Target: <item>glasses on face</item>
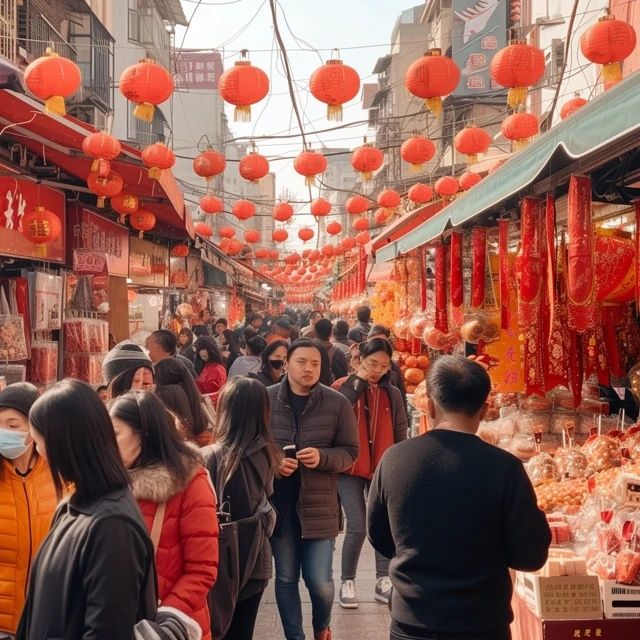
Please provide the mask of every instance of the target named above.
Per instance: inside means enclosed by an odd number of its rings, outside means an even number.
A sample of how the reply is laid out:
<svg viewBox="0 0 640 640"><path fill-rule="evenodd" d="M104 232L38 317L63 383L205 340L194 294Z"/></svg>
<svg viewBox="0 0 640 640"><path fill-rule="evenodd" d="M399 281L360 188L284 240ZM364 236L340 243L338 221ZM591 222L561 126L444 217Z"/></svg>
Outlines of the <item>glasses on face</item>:
<svg viewBox="0 0 640 640"><path fill-rule="evenodd" d="M390 367L390 363L384 363L377 361L373 361L368 359L364 359L364 362L368 368L375 371L379 371L383 372L387 371Z"/></svg>

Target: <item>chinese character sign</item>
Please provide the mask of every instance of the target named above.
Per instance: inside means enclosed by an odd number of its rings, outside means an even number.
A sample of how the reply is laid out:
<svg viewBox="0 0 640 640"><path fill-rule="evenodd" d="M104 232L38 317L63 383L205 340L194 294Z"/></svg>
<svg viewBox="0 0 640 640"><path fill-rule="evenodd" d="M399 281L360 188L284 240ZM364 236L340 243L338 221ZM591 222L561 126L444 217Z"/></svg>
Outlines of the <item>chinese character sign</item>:
<svg viewBox="0 0 640 640"><path fill-rule="evenodd" d="M505 0L453 0L452 57L461 70L461 80L453 95L460 96L476 95L502 89L490 78L489 67L495 53L506 46L507 36L506 28L507 22L507 7L509 3Z"/></svg>
<svg viewBox="0 0 640 640"><path fill-rule="evenodd" d="M216 51L188 51L179 53L176 62L176 71L174 77L175 85L177 89L188 89L217 90L218 81L223 71L222 59L220 53Z"/></svg>

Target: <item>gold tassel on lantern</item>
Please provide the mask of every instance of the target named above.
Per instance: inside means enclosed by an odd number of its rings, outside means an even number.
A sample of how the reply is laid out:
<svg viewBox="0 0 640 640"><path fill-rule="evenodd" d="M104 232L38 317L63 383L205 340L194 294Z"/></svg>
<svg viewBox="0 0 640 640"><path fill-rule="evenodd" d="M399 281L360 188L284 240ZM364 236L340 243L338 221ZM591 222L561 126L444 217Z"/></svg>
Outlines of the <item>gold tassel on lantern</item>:
<svg viewBox="0 0 640 640"><path fill-rule="evenodd" d="M99 196L97 199L97 208L105 208L106 200L106 198L102 196Z"/></svg>
<svg viewBox="0 0 640 640"><path fill-rule="evenodd" d="M435 117L439 118L442 113L442 101L441 97L434 97L432 98L427 98L425 101L425 105L426 109L432 112Z"/></svg>
<svg viewBox="0 0 640 640"><path fill-rule="evenodd" d="M327 108L327 119L330 121L334 121L341 122L343 118L343 110L342 105L338 104L332 105L334 104L329 104Z"/></svg>
<svg viewBox="0 0 640 640"><path fill-rule="evenodd" d="M157 167L150 167L148 171L148 177L152 179L159 180L162 174L162 170Z"/></svg>
<svg viewBox="0 0 640 640"><path fill-rule="evenodd" d="M65 106L64 97L60 96L51 96L45 100L44 105L45 112L51 114L62 116L66 116L66 110Z"/></svg>
<svg viewBox="0 0 640 640"><path fill-rule="evenodd" d="M155 108L153 104L146 102L139 104L134 108L133 115L137 118L150 124L153 120Z"/></svg>
<svg viewBox="0 0 640 640"><path fill-rule="evenodd" d="M466 157L467 164L468 166L474 164L478 162L478 154L474 153L472 154L467 154Z"/></svg>
<svg viewBox="0 0 640 640"><path fill-rule="evenodd" d="M360 176L361 182L365 183L371 181L373 176L373 172L371 171L366 171L364 172L360 172Z"/></svg>
<svg viewBox="0 0 640 640"><path fill-rule="evenodd" d="M513 151L519 151L527 147L530 143L530 138L525 138L521 139L515 140L512 141Z"/></svg>
<svg viewBox="0 0 640 640"><path fill-rule="evenodd" d="M525 105L528 91L527 86L523 87L513 87L509 89L507 97L507 102L508 106L514 109L520 105Z"/></svg>
<svg viewBox="0 0 640 640"><path fill-rule="evenodd" d="M620 63L616 61L614 62L603 65L602 70L602 75L603 81L607 84L611 84L619 82L622 78L622 71Z"/></svg>
<svg viewBox="0 0 640 640"><path fill-rule="evenodd" d="M251 122L251 105L239 105L235 107L234 114L234 122Z"/></svg>
<svg viewBox="0 0 640 640"><path fill-rule="evenodd" d="M144 235L144 232L143 231L139 231L138 237L140 238L138 239L143 239Z"/></svg>
<svg viewBox="0 0 640 640"><path fill-rule="evenodd" d="M316 178L312 175L305 177L305 183L307 186L314 187L316 184L315 179Z"/></svg>

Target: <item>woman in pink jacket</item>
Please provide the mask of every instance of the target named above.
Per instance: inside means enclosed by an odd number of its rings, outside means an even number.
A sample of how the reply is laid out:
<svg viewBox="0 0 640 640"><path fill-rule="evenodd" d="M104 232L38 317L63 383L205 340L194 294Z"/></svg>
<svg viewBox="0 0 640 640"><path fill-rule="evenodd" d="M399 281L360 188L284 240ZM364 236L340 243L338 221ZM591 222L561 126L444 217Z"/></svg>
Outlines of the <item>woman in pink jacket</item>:
<svg viewBox="0 0 640 640"><path fill-rule="evenodd" d="M227 375L222 356L218 347L214 339L206 336L201 336L196 342L194 347L196 352L195 365L197 375L196 383L199 389L202 394L214 394L218 392L226 382Z"/></svg>

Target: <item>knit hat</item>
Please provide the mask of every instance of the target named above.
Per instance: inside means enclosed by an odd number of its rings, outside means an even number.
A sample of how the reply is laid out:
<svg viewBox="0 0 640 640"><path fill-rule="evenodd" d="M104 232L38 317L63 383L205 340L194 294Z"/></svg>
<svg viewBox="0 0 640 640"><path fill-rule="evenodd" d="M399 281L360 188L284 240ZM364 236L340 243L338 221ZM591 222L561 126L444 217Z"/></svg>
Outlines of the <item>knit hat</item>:
<svg viewBox="0 0 640 640"><path fill-rule="evenodd" d="M18 382L10 385L0 392L0 409L6 408L15 410L28 417L31 407L37 399L39 394L37 388L32 384L25 382Z"/></svg>
<svg viewBox="0 0 640 640"><path fill-rule="evenodd" d="M143 367L147 368L153 371L153 366L152 362L139 345L129 341L124 341L119 343L107 353L102 365L102 373L104 382L108 385L119 375L133 368L137 369Z"/></svg>

